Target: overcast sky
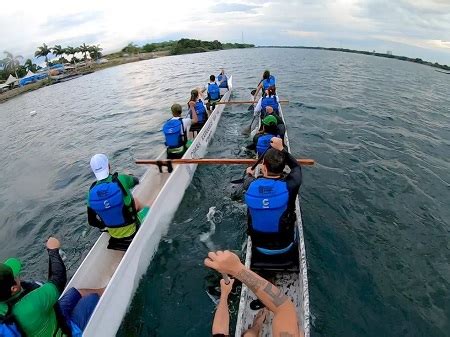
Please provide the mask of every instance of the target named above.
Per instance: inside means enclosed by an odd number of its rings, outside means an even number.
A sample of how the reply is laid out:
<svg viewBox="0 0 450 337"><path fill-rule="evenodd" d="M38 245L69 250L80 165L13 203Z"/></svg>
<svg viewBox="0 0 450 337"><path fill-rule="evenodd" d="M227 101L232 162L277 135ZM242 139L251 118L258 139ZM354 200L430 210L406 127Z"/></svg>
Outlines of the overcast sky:
<svg viewBox="0 0 450 337"><path fill-rule="evenodd" d="M28 57L44 42L51 46L56 44L77 46L83 43L101 45L106 53L115 51L132 41L140 44L184 37L231 42L241 42L243 32L244 41L258 45L295 45L351 48L384 52L391 50L395 54L421 58L450 65L450 0L282 0L251 2L238 0L224 1L197 0L193 1L129 0L125 1L97 0L53 1L38 5L35 0L23 0L18 2L6 2L1 5L0 16L0 52L6 50Z"/></svg>

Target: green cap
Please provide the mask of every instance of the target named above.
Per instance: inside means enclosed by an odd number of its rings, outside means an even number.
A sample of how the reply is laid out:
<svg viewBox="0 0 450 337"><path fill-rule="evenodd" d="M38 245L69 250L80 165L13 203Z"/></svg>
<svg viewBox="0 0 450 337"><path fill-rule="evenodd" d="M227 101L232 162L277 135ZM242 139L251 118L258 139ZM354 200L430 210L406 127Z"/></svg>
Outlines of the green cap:
<svg viewBox="0 0 450 337"><path fill-rule="evenodd" d="M21 270L22 264L18 259L14 258L10 258L4 262L0 264L0 301L4 301L11 297L11 287L15 284L15 280L19 275Z"/></svg>
<svg viewBox="0 0 450 337"><path fill-rule="evenodd" d="M263 119L262 123L267 126L273 126L277 125L277 121L276 117L272 115L268 115Z"/></svg>

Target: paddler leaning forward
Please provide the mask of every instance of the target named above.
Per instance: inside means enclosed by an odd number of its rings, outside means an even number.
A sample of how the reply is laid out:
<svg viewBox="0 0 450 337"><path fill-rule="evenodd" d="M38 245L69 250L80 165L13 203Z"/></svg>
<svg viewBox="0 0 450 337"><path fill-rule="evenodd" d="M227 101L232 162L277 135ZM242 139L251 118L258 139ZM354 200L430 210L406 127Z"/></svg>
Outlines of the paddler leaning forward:
<svg viewBox="0 0 450 337"><path fill-rule="evenodd" d="M111 237L108 247L109 249L126 250L134 237L138 229L145 214L149 211L149 207L145 206L136 198L131 194L131 189L139 183L139 179L130 175L115 173L110 175L110 165L107 156L103 154L97 154L92 157L90 162L91 168L97 180L92 184L87 197L87 205L88 221L90 225L102 229L106 228Z"/></svg>
<svg viewBox="0 0 450 337"><path fill-rule="evenodd" d="M274 136L270 142L271 148L265 153L262 165L262 177L255 178L255 171L247 167L247 176L244 182L245 196L245 202L248 208L248 232L252 239L255 256L279 256L281 260L297 247L298 235L296 229L296 201L302 181L302 173L301 168L294 157L284 149L282 139ZM291 169L289 174L284 173L285 164Z"/></svg>

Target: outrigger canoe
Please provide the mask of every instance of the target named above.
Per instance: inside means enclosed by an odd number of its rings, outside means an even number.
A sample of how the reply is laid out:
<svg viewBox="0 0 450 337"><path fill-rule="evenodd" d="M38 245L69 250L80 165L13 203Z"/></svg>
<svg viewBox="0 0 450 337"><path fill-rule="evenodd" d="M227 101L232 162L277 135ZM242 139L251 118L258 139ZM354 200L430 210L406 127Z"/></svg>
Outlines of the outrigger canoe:
<svg viewBox="0 0 450 337"><path fill-rule="evenodd" d="M309 296L307 272L306 253L304 240L302 219L299 202L299 197L296 201L297 229L299 234L298 247L298 255L296 250L292 255L290 260L284 261L284 265L277 262L265 261L259 255L257 262L253 255L252 242L249 236L247 240L247 244L245 262L245 266L259 273L269 274L272 282L291 298L297 310L299 326L305 337L309 337L310 333L310 323ZM251 326L257 311L250 308L250 303L257 298L245 285L242 285L238 314L235 332L235 337L241 337L243 332ZM266 321L260 336L265 337L272 337L272 315ZM287 130L285 136L285 143L290 153L290 145ZM280 105L279 115L284 119ZM259 121L258 130L262 122L259 117Z"/></svg>
<svg viewBox="0 0 450 337"><path fill-rule="evenodd" d="M133 195L145 204L151 204L151 210L145 217L134 239L126 252L107 249L110 234L102 233L66 287L65 291L71 287L80 288L106 288L83 333L83 337L112 337L116 335L141 278L146 271L156 251L163 234L168 230L168 226L182 199L185 191L193 177L197 164L188 165L174 165L172 173L162 172L156 167L150 167L141 178L139 183L133 191ZM224 109L226 105L217 105L183 157L187 159L201 158L205 155L207 147L214 134ZM228 90L223 88L221 102L228 101L231 95L232 83L232 76L228 81ZM165 149L157 158L161 160L167 159Z"/></svg>

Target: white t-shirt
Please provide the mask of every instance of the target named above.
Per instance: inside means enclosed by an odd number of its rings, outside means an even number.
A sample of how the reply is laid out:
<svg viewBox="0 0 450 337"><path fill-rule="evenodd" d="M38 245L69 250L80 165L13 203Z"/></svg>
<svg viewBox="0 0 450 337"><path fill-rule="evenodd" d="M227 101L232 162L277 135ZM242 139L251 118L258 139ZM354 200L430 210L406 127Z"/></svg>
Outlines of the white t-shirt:
<svg viewBox="0 0 450 337"><path fill-rule="evenodd" d="M192 120L188 117L186 118L182 118L183 127L182 134L184 134L184 130L186 130L187 135L188 134L192 123ZM182 117L172 117L171 121L172 120L178 120Z"/></svg>

